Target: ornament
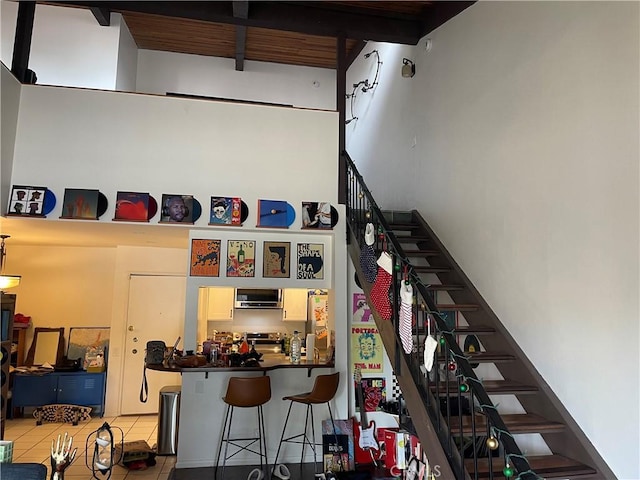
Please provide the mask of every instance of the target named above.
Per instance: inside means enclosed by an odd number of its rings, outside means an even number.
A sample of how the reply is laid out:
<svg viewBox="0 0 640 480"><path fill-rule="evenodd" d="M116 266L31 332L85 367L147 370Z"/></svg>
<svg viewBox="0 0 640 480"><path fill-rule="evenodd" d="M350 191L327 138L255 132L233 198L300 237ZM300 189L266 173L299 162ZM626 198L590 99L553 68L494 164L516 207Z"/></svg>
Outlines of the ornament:
<svg viewBox="0 0 640 480"><path fill-rule="evenodd" d="M507 463L507 464L503 470L503 473L506 478L510 478L513 477L514 473L514 471L512 467Z"/></svg>
<svg viewBox="0 0 640 480"><path fill-rule="evenodd" d="M410 281L409 280L405 280L404 284L408 286L409 284L410 286Z"/></svg>
<svg viewBox="0 0 640 480"><path fill-rule="evenodd" d="M461 393L465 393L468 392L469 388L468 384L465 382L464 382L459 385L459 390Z"/></svg>
<svg viewBox="0 0 640 480"><path fill-rule="evenodd" d="M448 364L448 370L451 371L455 371L457 369L457 365L456 362L452 361Z"/></svg>
<svg viewBox="0 0 640 480"><path fill-rule="evenodd" d="M491 436L487 439L486 443L487 447L491 450L495 450L499 447L499 443L497 439L493 436Z"/></svg>
<svg viewBox="0 0 640 480"><path fill-rule="evenodd" d="M394 270L396 271L400 271L401 269L401 268L400 264L395 264L394 266Z"/></svg>
<svg viewBox="0 0 640 480"><path fill-rule="evenodd" d="M359 193L358 194L358 198L360 199L364 198L364 194L361 192Z"/></svg>
<svg viewBox="0 0 640 480"><path fill-rule="evenodd" d="M368 210L365 214L365 216L368 220L371 216L371 214Z"/></svg>
<svg viewBox="0 0 640 480"><path fill-rule="evenodd" d="M440 345L443 346L446 344L446 341L444 337L440 337Z"/></svg>
<svg viewBox="0 0 640 480"><path fill-rule="evenodd" d="M384 233L379 233L379 238L381 241L385 239L385 237Z"/></svg>

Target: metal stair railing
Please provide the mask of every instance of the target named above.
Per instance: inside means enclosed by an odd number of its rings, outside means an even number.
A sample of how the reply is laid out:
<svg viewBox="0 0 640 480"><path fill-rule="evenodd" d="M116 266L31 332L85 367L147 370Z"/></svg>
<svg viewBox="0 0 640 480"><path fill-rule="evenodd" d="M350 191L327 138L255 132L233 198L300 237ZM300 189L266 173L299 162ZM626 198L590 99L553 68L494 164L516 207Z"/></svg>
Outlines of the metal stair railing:
<svg viewBox="0 0 640 480"><path fill-rule="evenodd" d="M392 286L389 295L393 312L391 320L394 328L395 355L392 361L396 375L402 375L399 355L403 355L410 374L418 389L420 396L452 469L457 479L478 478L478 460L487 457L490 479L494 478L493 463L497 451L504 458L505 466L499 477L531 480L540 478L531 468L470 364L469 358L461 349L456 340L455 325L446 324L446 314L438 310L434 296L423 282L407 257L398 238L393 232L349 155L343 151L347 172L347 221L352 236L362 247L367 223L372 223L376 229L375 252L387 251L393 258ZM413 328L413 351L409 354L404 353L398 325L400 304L399 287L403 282L409 282L414 288L415 301L412 307L412 315L415 320ZM438 342L438 348L431 371L427 371L423 362L423 346L430 325L433 330L432 335ZM473 467L470 473L465 465L465 459L472 461ZM484 419L484 426L478 424L478 419ZM467 404L469 415L463 414ZM375 312L375 307L369 302L370 308Z"/></svg>

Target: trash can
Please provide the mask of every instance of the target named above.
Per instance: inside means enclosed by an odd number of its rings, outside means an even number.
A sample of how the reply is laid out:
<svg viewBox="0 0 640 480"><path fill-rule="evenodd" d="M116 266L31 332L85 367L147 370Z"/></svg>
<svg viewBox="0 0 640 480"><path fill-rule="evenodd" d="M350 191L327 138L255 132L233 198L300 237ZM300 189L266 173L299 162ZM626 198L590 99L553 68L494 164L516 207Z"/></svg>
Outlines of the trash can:
<svg viewBox="0 0 640 480"><path fill-rule="evenodd" d="M159 392L159 405L157 435L157 455L177 455L179 416L180 405L181 385L175 386L166 386L161 388Z"/></svg>

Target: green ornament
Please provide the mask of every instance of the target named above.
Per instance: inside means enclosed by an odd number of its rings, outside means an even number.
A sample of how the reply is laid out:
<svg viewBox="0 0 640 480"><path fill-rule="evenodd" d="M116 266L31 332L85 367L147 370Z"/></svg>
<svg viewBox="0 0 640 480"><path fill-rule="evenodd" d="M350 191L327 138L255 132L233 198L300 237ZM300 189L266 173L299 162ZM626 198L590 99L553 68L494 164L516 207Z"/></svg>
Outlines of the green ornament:
<svg viewBox="0 0 640 480"><path fill-rule="evenodd" d="M459 387L459 389L461 393L465 393L469 390L469 386L465 383L461 383Z"/></svg>
<svg viewBox="0 0 640 480"><path fill-rule="evenodd" d="M439 341L440 343L440 345L444 346L446 343L446 341L444 337L441 337Z"/></svg>
<svg viewBox="0 0 640 480"><path fill-rule="evenodd" d="M394 266L394 270L396 271L400 271L401 268L400 264L395 264Z"/></svg>
<svg viewBox="0 0 640 480"><path fill-rule="evenodd" d="M508 465L503 469L503 473L506 478L510 478L513 477L514 473L514 471L512 467Z"/></svg>

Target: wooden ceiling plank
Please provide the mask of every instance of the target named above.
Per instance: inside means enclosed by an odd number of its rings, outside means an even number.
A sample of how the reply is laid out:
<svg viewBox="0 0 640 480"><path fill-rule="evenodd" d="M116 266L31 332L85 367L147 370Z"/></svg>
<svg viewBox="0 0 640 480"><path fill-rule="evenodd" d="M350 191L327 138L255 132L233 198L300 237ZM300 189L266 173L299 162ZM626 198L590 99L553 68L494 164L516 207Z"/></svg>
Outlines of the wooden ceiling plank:
<svg viewBox="0 0 640 480"><path fill-rule="evenodd" d="M234 17L231 2L165 1L160 2L134 1L81 1L55 3L59 5L94 7L98 6L122 13L135 12L229 24L251 26L323 36L336 37L340 34L344 34L346 38L416 45L419 39L422 29L420 20L398 19L363 13L359 13L355 10L345 12L303 4L298 4L283 2L252 2L250 14L247 19Z"/></svg>

